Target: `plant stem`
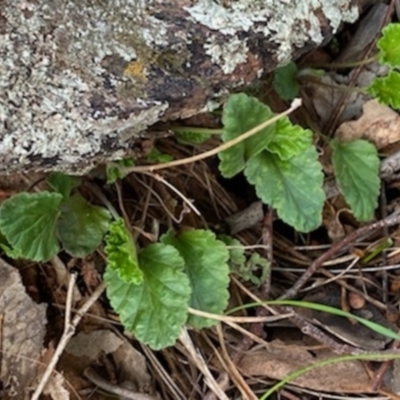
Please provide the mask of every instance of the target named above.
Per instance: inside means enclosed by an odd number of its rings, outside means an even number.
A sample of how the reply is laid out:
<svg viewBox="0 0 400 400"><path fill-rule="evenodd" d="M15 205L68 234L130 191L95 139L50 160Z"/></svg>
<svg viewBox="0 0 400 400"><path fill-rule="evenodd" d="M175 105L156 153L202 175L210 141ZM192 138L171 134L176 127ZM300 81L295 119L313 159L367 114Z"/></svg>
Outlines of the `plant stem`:
<svg viewBox="0 0 400 400"><path fill-rule="evenodd" d="M121 217L120 216L119 214L111 203L96 185L89 183L88 184L91 189L102 202L111 214L114 219L117 220Z"/></svg>
<svg viewBox="0 0 400 400"><path fill-rule="evenodd" d="M319 81L313 80L309 80L309 82L318 85L336 90L348 93L353 93L366 94L365 90L364 88L356 87L350 87L345 85L337 84L339 85L334 85Z"/></svg>
<svg viewBox="0 0 400 400"><path fill-rule="evenodd" d="M170 129L176 133L184 133L189 131L191 133L207 134L214 135L220 135L223 133L223 129L213 128L205 128L186 126L174 126Z"/></svg>
<svg viewBox="0 0 400 400"><path fill-rule="evenodd" d="M123 170L125 174L136 172L153 171L161 169L169 168L194 162L213 156L229 148L234 146L256 134L268 126L271 125L283 117L288 115L301 106L301 99L295 99L289 109L279 114L278 114L259 125L250 130L245 133L206 152L190 157L161 164L146 166L136 166L125 168Z"/></svg>
<svg viewBox="0 0 400 400"><path fill-rule="evenodd" d="M345 69L357 67L367 65L373 62L378 60L378 54L375 55L370 57L363 60L354 61L352 62L335 63L319 64L313 65L310 67L315 68L338 69Z"/></svg>

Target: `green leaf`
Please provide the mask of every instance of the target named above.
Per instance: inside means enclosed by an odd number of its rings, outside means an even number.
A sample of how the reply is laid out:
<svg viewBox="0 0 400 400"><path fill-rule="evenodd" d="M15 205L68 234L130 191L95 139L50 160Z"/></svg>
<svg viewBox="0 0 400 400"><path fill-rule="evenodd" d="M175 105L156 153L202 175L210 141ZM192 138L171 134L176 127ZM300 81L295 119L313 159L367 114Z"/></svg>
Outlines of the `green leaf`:
<svg viewBox="0 0 400 400"><path fill-rule="evenodd" d="M126 283L141 284L143 281L143 272L139 265L135 244L131 235L122 218L110 223L109 232L106 236L106 241L105 252L107 256L107 267L109 270L116 271L120 279Z"/></svg>
<svg viewBox="0 0 400 400"><path fill-rule="evenodd" d="M271 265L269 261L258 253L253 253L250 258L246 263L239 271L240 276L245 280L251 282L255 285L260 286L265 282L270 274L270 269Z"/></svg>
<svg viewBox="0 0 400 400"><path fill-rule="evenodd" d="M297 66L294 62L290 62L290 63L282 67L276 68L274 71L274 75L273 84L274 88L280 97L284 100L293 100L298 94L299 89L299 85L296 79L297 74L298 70Z"/></svg>
<svg viewBox="0 0 400 400"><path fill-rule="evenodd" d="M292 123L288 117L283 117L276 122L273 126L274 132L271 140L266 147L267 150L278 155L283 160L287 160L307 150L312 144L312 133L310 130L304 129L301 126L292 124Z"/></svg>
<svg viewBox="0 0 400 400"><path fill-rule="evenodd" d="M2 233L0 230L0 247L3 251L8 257L16 259L21 258L21 255L19 251L11 247L6 238Z"/></svg>
<svg viewBox="0 0 400 400"><path fill-rule="evenodd" d="M391 71L386 77L380 78L375 78L372 84L367 88L367 92L373 96L376 97L379 102L390 106L396 109L400 109L400 73L396 71Z"/></svg>
<svg viewBox="0 0 400 400"><path fill-rule="evenodd" d="M104 235L108 230L111 218L110 213L105 208L89 204L81 195L77 194L62 203L60 219L58 225L58 235L66 251L74 257L84 257L94 251L100 245Z"/></svg>
<svg viewBox="0 0 400 400"><path fill-rule="evenodd" d="M240 241L228 235L222 234L218 235L218 239L224 243L228 246L229 256L229 261L231 268L231 272L236 272L237 267L244 265L246 261L246 258L243 245Z"/></svg>
<svg viewBox="0 0 400 400"><path fill-rule="evenodd" d="M150 163L163 163L168 162L173 160L174 158L173 156L169 154L163 153L155 147L152 147L146 158L146 160Z"/></svg>
<svg viewBox="0 0 400 400"><path fill-rule="evenodd" d="M271 154L266 151L250 159L245 170L245 175L250 183L255 186L258 197L265 203L270 205L276 209L279 217L298 231L309 232L320 226L325 195L322 188L323 180L322 166L318 161L318 155L316 150L312 145L304 152L288 160L281 160L277 154Z"/></svg>
<svg viewBox="0 0 400 400"><path fill-rule="evenodd" d="M107 183L110 184L114 183L116 180L124 178L125 176L124 168L130 167L134 165L134 159L132 158L125 158L127 159L117 160L107 164L106 171Z"/></svg>
<svg viewBox="0 0 400 400"><path fill-rule="evenodd" d="M144 274L143 282L138 285L121 280L118 274L114 269L107 267L104 279L107 285L107 295L114 309L118 313L125 328L134 334L138 340L156 350L173 345L178 337L187 318L187 309L190 296L190 287L188 278L183 271L184 261L175 248L164 244L159 243L149 245L139 253L139 262Z"/></svg>
<svg viewBox="0 0 400 400"><path fill-rule="evenodd" d="M250 97L243 93L239 93L230 96L224 108L223 119L224 130L222 136L222 140L226 142L239 136L269 119L274 115L268 106L264 105L254 97ZM221 162L219 168L222 175L227 178L233 177L244 169L246 161L251 157L259 153L267 147L268 143L272 140L273 126L269 126L247 140L246 140L218 154Z"/></svg>
<svg viewBox="0 0 400 400"><path fill-rule="evenodd" d="M229 254L230 258L229 257L230 272L239 275L243 280L249 281L258 286L263 284L267 278L270 272L270 262L265 258L261 256L257 253L253 253L247 261L246 259L244 246L236 239L228 235L218 235L218 239L224 242L228 247Z"/></svg>
<svg viewBox="0 0 400 400"><path fill-rule="evenodd" d="M334 138L330 143L333 151L332 158L335 176L339 187L343 194L346 201L352 209L355 217L361 221L367 221L373 219L374 211L378 204L378 197L380 189L379 168L380 164L376 148L370 143L361 139L348 142L340 142Z"/></svg>
<svg viewBox="0 0 400 400"><path fill-rule="evenodd" d="M229 253L224 243L216 239L215 234L207 230L190 230L182 233L174 237L172 232L162 236L161 242L172 245L177 248L185 263L185 270L190 282L192 292L189 305L193 308L210 313L222 314L228 302L229 268L227 262L229 258ZM188 324L198 329L215 325L218 321L204 318L193 315L189 315L188 320Z"/></svg>
<svg viewBox="0 0 400 400"><path fill-rule="evenodd" d="M202 128L180 127L179 128L173 129L175 136L180 144L200 144L204 142L209 139L213 133L205 132L206 130Z"/></svg>
<svg viewBox="0 0 400 400"><path fill-rule="evenodd" d="M379 50L379 62L390 66L394 68L400 68L400 23L391 23L385 27L382 31L383 36L381 37L377 43L377 46Z"/></svg>
<svg viewBox="0 0 400 400"><path fill-rule="evenodd" d="M59 207L63 198L61 194L44 191L43 192L30 194L23 192L13 196L2 203L0 207L0 229L13 249L19 253L22 258L38 261L47 261L59 251L59 244L55 232L57 219L59 215Z"/></svg>
<svg viewBox="0 0 400 400"><path fill-rule="evenodd" d="M47 178L47 181L53 190L61 194L65 198L63 199L68 199L73 188L79 186L81 179L78 177L70 176L57 172L51 172Z"/></svg>

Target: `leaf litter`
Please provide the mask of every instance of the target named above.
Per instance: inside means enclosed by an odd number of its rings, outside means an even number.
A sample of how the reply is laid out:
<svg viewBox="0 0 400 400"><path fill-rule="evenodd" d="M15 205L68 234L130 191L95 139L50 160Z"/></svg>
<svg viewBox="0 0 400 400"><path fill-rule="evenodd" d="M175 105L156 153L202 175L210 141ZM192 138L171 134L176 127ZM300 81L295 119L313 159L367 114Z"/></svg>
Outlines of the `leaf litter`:
<svg viewBox="0 0 400 400"><path fill-rule="evenodd" d="M253 187L244 183L240 176L226 181L216 171L216 160L208 160L163 171L162 177L200 210L200 216L190 212L183 199L150 174L131 174L112 187L99 180L98 176L81 178L93 184L122 212L132 237L142 245L150 245L159 256L158 268L166 274L180 275L185 263L171 252L168 243L177 239L168 233L162 244L151 243L180 220L178 238L190 235L191 229L212 229L216 236L198 239L219 240L218 235L233 235L238 242L230 241L230 261L233 276L229 287L229 308L255 301L281 297L316 260L322 259L320 265L297 296L323 304L335 306L384 325L391 314L392 323L398 323L398 251L398 229L375 229L369 237L361 230L372 222L359 223L346 206L343 196L338 194L326 201L330 210L325 212L323 222L300 202L302 198L323 204L323 193L307 192L307 183L322 180L322 173L307 175L306 158L297 160L284 178L288 180L304 179L304 191L290 195L291 204L305 212L302 220L293 222L282 210L288 193L284 183L268 188L274 174L274 165L284 160L286 152L297 149L274 147L273 141L261 141L262 134L241 149L238 157L226 153L220 158L238 170L244 170L261 198L277 210L277 214L266 206L243 228L231 227L232 217L241 213L257 200ZM301 368L339 354L363 354L369 350L384 352L388 345L379 334L373 339L362 336L363 328L351 318L331 318L325 313L305 313L293 308L259 307L235 312L235 320L225 320L215 327L202 330L187 330L178 341L168 342L166 330L173 329L179 337L180 325L169 319L168 308L181 306L180 319L187 320L185 301L193 295L183 277L176 289L176 304L164 303L163 313L140 309L142 281L124 283L125 287L109 286L112 290L127 291L125 300L143 323L133 336L121 329L120 319L135 318L135 314L117 316L104 297L95 303L80 323L77 333L66 346L47 387L47 395L54 398L103 398L96 388L105 382L111 385L101 389L107 391L126 386L133 392L166 399L260 398L272 384ZM338 124L352 117L359 120L344 123L336 134L337 139L367 139L387 155L398 141L397 114L376 103L365 103L366 97L353 95L357 106L352 105L337 91L321 87L311 93L312 107L306 107L297 116L300 125L304 124L304 114L312 117L318 131L337 130ZM398 367L354 361L323 366L293 380L280 394L289 398L323 396L328 392L342 394L385 394L382 386L396 391L399 378ZM54 279L54 259L41 267L21 261L13 261L15 276L22 275L25 284L40 304L47 304L49 322L44 340L45 318L25 319L38 327L16 331L15 336L40 331L33 346L29 374L19 390L30 390L42 350L47 347L49 353L62 334L66 287L60 277ZM101 281L106 265L104 248L97 246L101 234L94 232L92 247L98 249L84 259L74 259L69 254L80 255L80 249L62 248L58 276L76 269L79 279L72 307L77 310L85 302ZM169 155L168 159L180 159L215 147L220 143L216 137L206 135L190 145L190 132L184 130L184 145L167 136L156 142L157 155ZM381 200L381 209L389 211L398 196L397 178L390 174L386 199ZM2 375L6 369L3 364L24 358L20 347L15 358L8 356L7 328L2 317ZM391 236L395 244L387 251L379 252L364 265L359 261L374 252L374 244L386 236ZM355 67L348 76L332 73L326 83L354 84L357 80ZM360 153L344 153L334 163L358 171L354 160ZM89 184L79 188L79 196L90 200L94 207L102 203ZM170 347L156 352L140 341L146 329L154 329L157 340L152 348ZM270 158L267 168L261 161L245 166L250 158L260 156L266 150L281 159ZM65 199L78 193L74 185L67 181L57 189ZM227 283L209 282L209 291L226 291ZM23 310L24 316L32 316L38 305L31 301ZM42 247L49 259L59 244L54 242ZM353 200L345 196L349 204L366 198L362 186ZM153 254L138 253L139 265L143 267ZM306 235L294 230L283 222L289 222L311 232ZM365 216L365 220L385 218L379 210ZM250 266L254 254L264 258L256 268ZM374 76L384 71L372 68L367 73ZM226 254L215 258L223 265L227 258ZM267 171L260 180L256 175L263 167ZM210 310L221 314L225 304ZM272 318L266 322L253 322L254 318ZM198 269L202 273L208 268L199 261ZM24 366L13 364L24 377ZM2 390L7 389L5 377L1 375ZM240 254L232 252L238 244L242 247ZM142 271L148 285L149 269ZM26 288L20 285L16 292L26 293ZM198 256L194 248L187 258ZM109 272L105 278L109 284L113 277ZM379 167L372 162L368 165L375 170ZM354 296L365 301L353 303ZM272 248L273 259L266 259ZM103 383L96 381L96 374L102 378ZM155 285L160 293L166 288ZM282 102L272 98L269 104ZM379 384L379 376L383 376L384 384ZM190 315L189 320L196 321L196 316ZM337 112L344 105L344 113Z"/></svg>

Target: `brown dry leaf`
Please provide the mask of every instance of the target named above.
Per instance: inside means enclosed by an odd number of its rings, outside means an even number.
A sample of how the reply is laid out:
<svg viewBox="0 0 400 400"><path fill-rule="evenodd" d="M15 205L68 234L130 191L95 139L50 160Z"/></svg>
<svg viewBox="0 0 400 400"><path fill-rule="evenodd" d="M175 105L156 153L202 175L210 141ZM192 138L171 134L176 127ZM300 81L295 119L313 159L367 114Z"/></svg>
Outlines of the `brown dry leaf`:
<svg viewBox="0 0 400 400"><path fill-rule="evenodd" d="M335 356L330 350L314 350L313 355L303 347L294 345L285 345L281 340L273 340L267 350L263 349L249 352L244 356L239 364L239 368L243 374L253 376L261 376L279 380L285 379L288 375L304 367ZM370 380L367 373L361 362L357 361L350 361L332 364L317 368L301 376L289 383L312 390L339 393L366 393L370 392Z"/></svg>
<svg viewBox="0 0 400 400"><path fill-rule="evenodd" d="M62 375L60 374L53 374L51 377L44 390L43 393L50 396L53 400L70 400L70 396L68 390L65 389L64 384L64 379Z"/></svg>
<svg viewBox="0 0 400 400"><path fill-rule="evenodd" d="M0 313L3 317L2 329L0 333L1 352L0 381L3 388L1 395L2 400L13 399L23 399L28 398L28 393L36 374L37 364L43 349L43 339L45 334L46 316L46 306L37 304L27 295L18 271L0 258Z"/></svg>
<svg viewBox="0 0 400 400"><path fill-rule="evenodd" d="M345 122L336 130L336 136L339 140L348 141L362 138L373 142L378 149L380 149L396 142L400 141L400 115L387 106L379 103L375 100L370 100L363 105L363 114L358 120Z"/></svg>
<svg viewBox="0 0 400 400"><path fill-rule="evenodd" d="M147 371L146 358L132 346L126 339L119 337L111 331L103 329L92 332L88 334L81 332L73 338L68 344L59 364L59 368L65 372L70 382L75 382L74 376L81 376L85 368L93 364L99 359L102 354L108 354L113 357L118 383L129 382L135 386L134 390L141 392L148 390L151 386L151 378Z"/></svg>
<svg viewBox="0 0 400 400"><path fill-rule="evenodd" d="M400 290L400 276L396 276L391 280L390 285L390 292L393 293L398 293Z"/></svg>
<svg viewBox="0 0 400 400"><path fill-rule="evenodd" d="M336 243L343 239L345 235L345 231L338 217L338 213L335 209L330 202L326 202L324 206L323 213L323 224L327 230L328 235L332 242Z"/></svg>
<svg viewBox="0 0 400 400"><path fill-rule="evenodd" d="M257 224L262 220L264 215L262 201L258 201L253 203L245 209L226 218L225 217L225 221L229 226L230 230L230 234L235 234L244 230L252 227Z"/></svg>

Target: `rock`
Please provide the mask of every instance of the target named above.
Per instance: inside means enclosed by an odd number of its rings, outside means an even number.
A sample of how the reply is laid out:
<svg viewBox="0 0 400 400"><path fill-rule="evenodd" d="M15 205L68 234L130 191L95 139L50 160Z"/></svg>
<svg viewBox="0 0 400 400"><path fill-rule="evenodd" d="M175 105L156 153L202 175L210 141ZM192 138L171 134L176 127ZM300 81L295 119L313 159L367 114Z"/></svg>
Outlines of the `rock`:
<svg viewBox="0 0 400 400"><path fill-rule="evenodd" d="M319 45L336 31L342 22L354 22L367 0L304 0L297 2L286 0L120 0L114 3L95 0L20 0L0 0L0 173L56 170L80 175L96 165L132 153L146 128L157 122L188 117L213 107L226 96L229 90L254 83L261 75Z"/></svg>

